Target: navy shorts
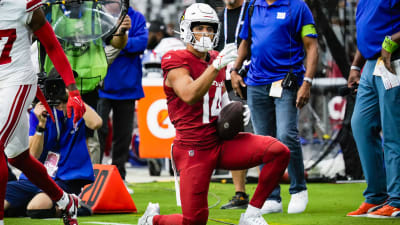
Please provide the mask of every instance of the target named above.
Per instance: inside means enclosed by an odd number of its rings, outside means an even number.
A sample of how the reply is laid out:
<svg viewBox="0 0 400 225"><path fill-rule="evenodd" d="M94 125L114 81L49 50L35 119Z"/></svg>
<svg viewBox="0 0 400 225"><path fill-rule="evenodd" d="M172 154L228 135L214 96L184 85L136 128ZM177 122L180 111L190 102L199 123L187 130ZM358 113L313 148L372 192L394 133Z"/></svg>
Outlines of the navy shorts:
<svg viewBox="0 0 400 225"><path fill-rule="evenodd" d="M44 192L37 187L28 180L21 179L16 181L11 181L7 183L7 187L5 199L9 202L12 208L26 207L30 200L39 193ZM55 180L58 186L66 192L75 194L79 195L83 186L82 182L65 181L61 180Z"/></svg>

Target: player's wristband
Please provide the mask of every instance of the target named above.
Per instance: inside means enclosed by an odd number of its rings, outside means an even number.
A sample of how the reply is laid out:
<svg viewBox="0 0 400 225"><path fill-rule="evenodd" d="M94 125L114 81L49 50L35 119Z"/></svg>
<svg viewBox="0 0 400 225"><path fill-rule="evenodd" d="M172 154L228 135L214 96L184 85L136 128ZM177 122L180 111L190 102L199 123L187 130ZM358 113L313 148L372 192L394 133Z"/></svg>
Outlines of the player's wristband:
<svg viewBox="0 0 400 225"><path fill-rule="evenodd" d="M232 73L234 71L237 73L239 73L239 69L232 67L229 72Z"/></svg>
<svg viewBox="0 0 400 225"><path fill-rule="evenodd" d="M36 133L35 134L40 136L43 135L43 134L46 130L46 128L41 127L37 126L36 129Z"/></svg>
<svg viewBox="0 0 400 225"><path fill-rule="evenodd" d="M388 52L391 53L395 52L398 49L399 45L399 44L392 40L391 36L386 36L382 44L382 48Z"/></svg>
<svg viewBox="0 0 400 225"><path fill-rule="evenodd" d="M308 77L304 77L304 79L303 80L311 85L312 85L313 79Z"/></svg>
<svg viewBox="0 0 400 225"><path fill-rule="evenodd" d="M353 70L361 71L361 68L357 66L352 65L350 69Z"/></svg>

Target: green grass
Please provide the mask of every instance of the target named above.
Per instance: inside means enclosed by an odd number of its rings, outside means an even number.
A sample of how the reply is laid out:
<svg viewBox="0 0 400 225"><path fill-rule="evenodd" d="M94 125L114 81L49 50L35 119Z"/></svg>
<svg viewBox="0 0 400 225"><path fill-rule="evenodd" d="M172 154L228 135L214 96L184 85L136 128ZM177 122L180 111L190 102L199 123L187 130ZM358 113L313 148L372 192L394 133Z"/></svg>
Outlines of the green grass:
<svg viewBox="0 0 400 225"><path fill-rule="evenodd" d="M269 225L366 225L383 225L400 224L400 219L382 219L360 218L353 218L344 216L350 211L356 209L363 200L362 192L365 188L365 184L308 184L309 194L309 202L306 212L299 214L287 214L287 206L290 199L288 192L288 185L282 185L282 193L284 213L264 215ZM154 202L160 202L161 214L168 214L180 212L180 208L176 207L175 194L173 191L174 183L150 183L148 184L135 184L131 185L135 192L133 196L134 201L138 210L138 214L120 214L98 215L87 217L79 217L79 225L122 223L120 224L137 224L137 221L144 211L149 201ZM240 216L245 210L220 210L219 207L230 199L234 192L232 184L211 183L210 187L209 206L214 205L220 198L220 203L215 207L210 210L209 217L215 219L231 223L237 224ZM43 225L41 224L57 225L62 224L61 219L42 220L25 218L5 218L5 225ZM256 185L250 184L246 186L248 193L254 193ZM221 225L221 223L209 221L209 225ZM101 223L91 223L93 222L103 222Z"/></svg>

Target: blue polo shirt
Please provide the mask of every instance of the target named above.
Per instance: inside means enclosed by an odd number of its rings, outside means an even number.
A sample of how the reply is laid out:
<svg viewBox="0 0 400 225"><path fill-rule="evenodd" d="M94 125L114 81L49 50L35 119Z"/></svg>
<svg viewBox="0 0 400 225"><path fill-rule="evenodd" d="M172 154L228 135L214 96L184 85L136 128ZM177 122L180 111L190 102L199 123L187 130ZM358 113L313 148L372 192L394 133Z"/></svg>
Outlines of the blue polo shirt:
<svg viewBox="0 0 400 225"><path fill-rule="evenodd" d="M305 69L303 65L305 54L303 48L303 42L301 36L302 27L311 24L315 24L310 10L303 0L278 0L269 6L265 0L255 0L254 9L251 19L252 44L251 47L251 62L249 71L245 81L247 85L265 85L284 78L285 74L292 68L294 73L298 74L300 82L302 80ZM249 22L248 11L250 7L248 7L244 23L240 35L242 39L248 39L248 30ZM318 35L306 35L315 38Z"/></svg>
<svg viewBox="0 0 400 225"><path fill-rule="evenodd" d="M356 18L357 40L357 46L363 57L367 59L375 59L380 56L380 54L382 47L382 43L386 35L391 35L400 31L400 0L360 0L357 7Z"/></svg>

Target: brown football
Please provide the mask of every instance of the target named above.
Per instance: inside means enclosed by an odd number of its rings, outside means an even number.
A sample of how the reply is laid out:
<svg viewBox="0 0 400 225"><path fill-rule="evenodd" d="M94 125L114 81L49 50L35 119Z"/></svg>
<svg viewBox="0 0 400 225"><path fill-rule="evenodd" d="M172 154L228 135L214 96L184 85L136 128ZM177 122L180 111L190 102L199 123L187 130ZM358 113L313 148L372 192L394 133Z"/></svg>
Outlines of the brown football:
<svg viewBox="0 0 400 225"><path fill-rule="evenodd" d="M219 137L225 140L233 139L238 133L243 131L244 130L243 119L243 105L241 102L237 101L233 101L224 107L220 112L218 119L217 126L217 130Z"/></svg>

